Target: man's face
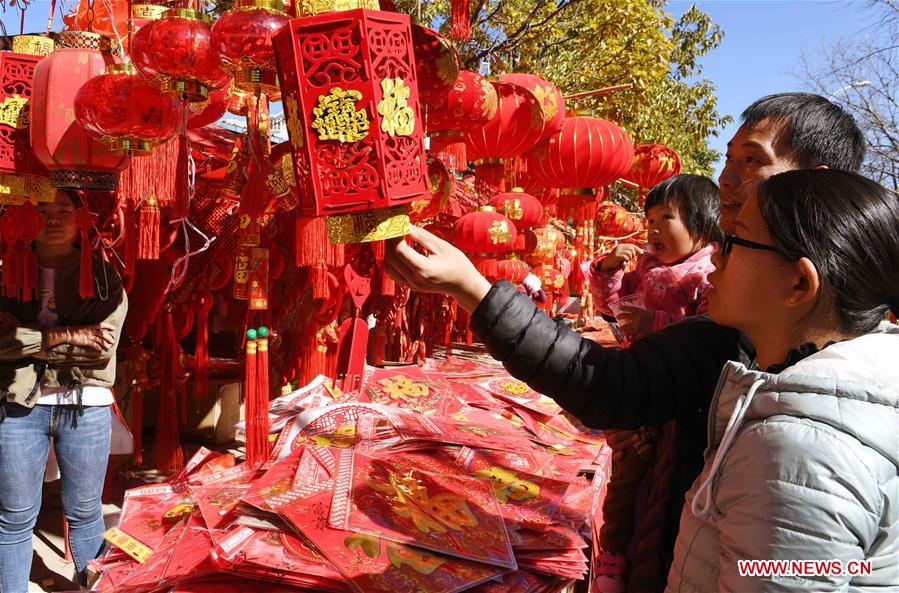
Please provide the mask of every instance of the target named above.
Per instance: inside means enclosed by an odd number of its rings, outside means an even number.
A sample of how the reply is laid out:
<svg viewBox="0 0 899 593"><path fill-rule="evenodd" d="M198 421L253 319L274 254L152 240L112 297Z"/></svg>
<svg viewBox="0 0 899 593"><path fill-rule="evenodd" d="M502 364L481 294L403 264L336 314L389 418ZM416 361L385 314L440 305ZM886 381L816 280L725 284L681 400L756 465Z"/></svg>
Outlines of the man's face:
<svg viewBox="0 0 899 593"><path fill-rule="evenodd" d="M783 123L767 118L753 125L743 124L728 144L725 165L718 179L721 193L720 227L727 233L732 233L734 221L748 195L748 191L753 183L770 177L779 173L800 168L795 162L792 153L779 136Z"/></svg>

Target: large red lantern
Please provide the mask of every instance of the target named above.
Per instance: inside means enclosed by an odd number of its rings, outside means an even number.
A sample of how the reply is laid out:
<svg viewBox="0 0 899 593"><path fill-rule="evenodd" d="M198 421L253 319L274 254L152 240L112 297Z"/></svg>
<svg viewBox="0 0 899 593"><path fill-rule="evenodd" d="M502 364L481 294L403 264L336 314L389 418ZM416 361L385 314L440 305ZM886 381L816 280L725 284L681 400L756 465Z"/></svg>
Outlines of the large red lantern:
<svg viewBox="0 0 899 593"><path fill-rule="evenodd" d="M220 89L213 90L204 102L198 103L194 103L190 105L191 115L186 126L190 129L200 128L214 123L222 117L230 104L233 93L233 88L230 83L227 87Z"/></svg>
<svg viewBox="0 0 899 593"><path fill-rule="evenodd" d="M496 158L510 158L518 156L529 149L540 140L544 125L542 105L538 99L529 91L519 85L493 82L498 96L498 105L495 115L484 125L465 134L469 160Z"/></svg>
<svg viewBox="0 0 899 593"><path fill-rule="evenodd" d="M499 212L503 214L513 221L517 229L521 230L528 229L540 223L544 216L543 206L537 198L524 192L524 190L516 187L511 192L496 194L489 203Z"/></svg>
<svg viewBox="0 0 899 593"><path fill-rule="evenodd" d="M528 173L535 175L551 187L564 188L592 188L609 185L627 173L633 161L634 151L632 142L626 132L612 122L592 117L575 117L564 120L561 131L541 142L528 156Z"/></svg>
<svg viewBox="0 0 899 593"><path fill-rule="evenodd" d="M74 120L75 97L82 85L92 78L103 74L112 57L99 51L109 43L99 35L78 31L68 31L57 34L57 49L36 65L31 110L31 143L35 156L50 172L51 182L57 187L109 190L117 186L117 175L128 163L127 156L111 153L104 144L93 137Z"/></svg>
<svg viewBox="0 0 899 593"><path fill-rule="evenodd" d="M425 151L408 14L357 9L327 13L293 20L276 37L275 41L280 68L286 120L301 199L299 211L302 216L328 216L329 239L338 243L374 241L405 235L409 230L408 205L427 194Z"/></svg>
<svg viewBox="0 0 899 593"><path fill-rule="evenodd" d="M212 44L210 24L196 11L177 7L166 12L163 17L149 22L138 30L131 41L131 55L133 63L144 76L156 80L163 90L173 93L190 102L202 102L208 97L211 88L220 87L227 83L228 75L222 70L218 53Z"/></svg>
<svg viewBox="0 0 899 593"><path fill-rule="evenodd" d="M477 72L461 69L451 89L447 92L438 105L431 105L428 109L427 129L431 134L431 150L442 157L457 171L467 170L467 155L464 133L487 124L495 116L498 106L498 97L495 87Z"/></svg>
<svg viewBox="0 0 899 593"><path fill-rule="evenodd" d="M563 96L556 85L536 75L521 73L510 73L499 75L500 82L516 84L532 92L541 104L543 111L543 130L542 137L547 137L559 131L565 117L565 101Z"/></svg>
<svg viewBox="0 0 899 593"><path fill-rule="evenodd" d="M49 201L54 199L55 191L46 177L47 172L35 158L31 150L29 132L29 115L35 66L43 56L0 51L0 203L11 204L21 203L26 199Z"/></svg>
<svg viewBox="0 0 899 593"><path fill-rule="evenodd" d="M459 56L451 43L436 31L428 28L413 24L411 28L421 103L429 107L441 105L446 96L453 87L460 71Z"/></svg>
<svg viewBox="0 0 899 593"><path fill-rule="evenodd" d="M489 280L493 281L497 280L497 255L502 255L512 251L517 241L517 234L514 224L507 217L497 213L492 206L481 206L477 211L465 215L458 219L454 226L452 242L461 250L470 256L473 262L481 273Z"/></svg>
<svg viewBox="0 0 899 593"><path fill-rule="evenodd" d="M665 180L680 173L681 169L680 159L676 152L666 146L658 144L643 144L635 147L633 163L629 172L622 176L622 178L636 185L642 190L650 189Z"/></svg>
<svg viewBox="0 0 899 593"><path fill-rule="evenodd" d="M219 52L224 68L233 74L236 87L251 92L259 91L275 96L278 92L278 81L273 43L273 38L284 26L288 20L287 15L282 11L283 5L281 0L236 0L234 8L221 16L215 23L212 29L212 44Z"/></svg>
<svg viewBox="0 0 899 593"><path fill-rule="evenodd" d="M79 90L74 98L75 116L80 125L96 138L105 142L112 152L134 156L150 155L153 146L171 137L176 130L181 118L180 104L137 73L132 64L110 64L105 74L90 79Z"/></svg>

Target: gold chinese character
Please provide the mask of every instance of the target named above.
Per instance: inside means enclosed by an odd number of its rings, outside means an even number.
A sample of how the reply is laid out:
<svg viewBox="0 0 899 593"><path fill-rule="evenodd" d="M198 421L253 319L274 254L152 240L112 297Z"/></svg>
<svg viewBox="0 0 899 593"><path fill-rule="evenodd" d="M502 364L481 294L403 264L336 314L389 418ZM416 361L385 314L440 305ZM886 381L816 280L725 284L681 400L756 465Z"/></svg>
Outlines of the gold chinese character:
<svg viewBox="0 0 899 593"><path fill-rule="evenodd" d="M407 87L402 79L385 79L381 81L381 85L383 93L383 100L377 105L378 113L382 116L381 129L392 137L397 135L408 136L414 132L415 124L414 110L408 105L411 89Z"/></svg>
<svg viewBox="0 0 899 593"><path fill-rule="evenodd" d="M318 131L320 140L337 140L341 142L357 142L365 139L368 134L370 124L365 108L357 109L357 102L362 101L362 95L359 91L353 90L345 91L339 87L333 87L327 95L318 96L318 104L313 110L314 119L311 127Z"/></svg>
<svg viewBox="0 0 899 593"><path fill-rule="evenodd" d="M0 123L16 129L27 129L29 126L29 118L28 113L25 109L29 100L27 97L22 97L16 94L4 98L3 102L0 105Z"/></svg>
<svg viewBox="0 0 899 593"><path fill-rule="evenodd" d="M491 226L488 232L494 245L501 244L505 244L511 242L511 232L508 223L505 221L494 221Z"/></svg>
<svg viewBox="0 0 899 593"><path fill-rule="evenodd" d="M379 380L382 391L392 399L398 399L407 402L409 398L423 397L429 395L429 389L427 385L411 381L408 377L400 375Z"/></svg>
<svg viewBox="0 0 899 593"><path fill-rule="evenodd" d="M487 469L477 471L473 475L477 477L488 478L492 480L495 493L500 503L505 504L512 500L528 500L534 498L539 495L540 488L536 483L522 479L514 472L498 466L494 466Z"/></svg>
<svg viewBox="0 0 899 593"><path fill-rule="evenodd" d="M304 145L304 139L298 104L296 96L292 95L288 95L284 101L284 105L286 113L286 122L288 129L291 146L294 151L301 149Z"/></svg>

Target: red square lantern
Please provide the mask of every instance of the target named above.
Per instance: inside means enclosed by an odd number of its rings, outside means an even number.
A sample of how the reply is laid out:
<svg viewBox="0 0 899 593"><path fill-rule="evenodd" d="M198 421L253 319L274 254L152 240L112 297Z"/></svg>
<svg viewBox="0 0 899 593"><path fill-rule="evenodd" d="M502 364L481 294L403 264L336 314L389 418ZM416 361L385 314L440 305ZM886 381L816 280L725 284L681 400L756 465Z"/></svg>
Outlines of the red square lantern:
<svg viewBox="0 0 899 593"><path fill-rule="evenodd" d="M291 20L274 39L295 172L301 194L300 216L328 216L329 239L336 243L372 241L404 235L408 232L408 204L427 193L425 151L409 19L407 15L358 8Z"/></svg>
<svg viewBox="0 0 899 593"><path fill-rule="evenodd" d="M20 204L26 199L50 200L54 198L55 191L47 178L47 172L33 155L29 136L30 108L35 67L43 56L0 51L0 203L11 204Z"/></svg>

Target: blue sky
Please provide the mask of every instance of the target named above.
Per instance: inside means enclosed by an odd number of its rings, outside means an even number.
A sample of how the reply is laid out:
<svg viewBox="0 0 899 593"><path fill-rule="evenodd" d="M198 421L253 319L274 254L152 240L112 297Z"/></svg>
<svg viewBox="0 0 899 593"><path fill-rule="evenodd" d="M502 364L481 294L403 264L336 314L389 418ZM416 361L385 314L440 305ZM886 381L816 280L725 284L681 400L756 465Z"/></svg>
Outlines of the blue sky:
<svg viewBox="0 0 899 593"><path fill-rule="evenodd" d="M671 0L667 11L677 17L695 4L723 28L724 42L703 59L703 75L717 84L719 113L731 115L736 120L717 137L712 139L712 146L724 155L727 143L739 126L739 114L757 98L771 93L802 89L802 82L796 75L802 71L801 56L804 50L813 60L815 51L829 40L856 34L871 22L870 13L863 11L865 3L861 1L705 0ZM714 177L720 172L720 162Z"/></svg>
<svg viewBox="0 0 899 593"><path fill-rule="evenodd" d="M738 128L739 113L754 100L766 94L801 88L801 81L794 75L801 70L800 57L803 50L811 54L827 40L856 34L871 22L870 14L863 12L864 1L777 0L670 0L667 10L677 17L695 3L722 27L725 35L722 45L703 59L703 75L717 84L719 112L732 116L736 121L711 142L713 147L723 154L726 143ZM45 28L50 0L34 0L26 13L26 31L37 31ZM19 12L9 9L1 18L11 34L19 33ZM59 0L54 27L57 31L61 26L60 16L76 0Z"/></svg>

